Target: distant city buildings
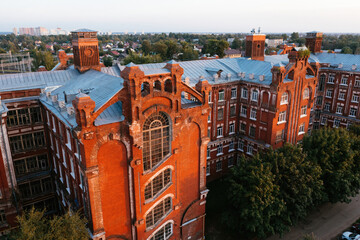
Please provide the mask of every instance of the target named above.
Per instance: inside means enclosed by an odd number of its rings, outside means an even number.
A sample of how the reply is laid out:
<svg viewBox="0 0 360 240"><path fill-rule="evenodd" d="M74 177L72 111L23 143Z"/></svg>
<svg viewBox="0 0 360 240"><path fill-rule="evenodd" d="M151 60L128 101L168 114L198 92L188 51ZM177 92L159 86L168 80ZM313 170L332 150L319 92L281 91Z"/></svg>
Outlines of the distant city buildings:
<svg viewBox="0 0 360 240"><path fill-rule="evenodd" d="M69 31L61 29L62 28L51 29L47 29L43 27L35 27L37 28L29 27L20 27L18 32L16 27L15 29L14 27L13 32L16 35L25 35L36 36L55 35L68 35L69 33Z"/></svg>

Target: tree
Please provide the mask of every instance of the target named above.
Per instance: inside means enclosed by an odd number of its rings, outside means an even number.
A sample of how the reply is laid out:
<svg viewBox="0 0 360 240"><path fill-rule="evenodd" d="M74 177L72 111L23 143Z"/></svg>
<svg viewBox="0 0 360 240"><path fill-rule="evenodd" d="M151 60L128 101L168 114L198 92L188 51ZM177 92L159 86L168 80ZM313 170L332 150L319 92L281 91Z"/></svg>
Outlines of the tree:
<svg viewBox="0 0 360 240"><path fill-rule="evenodd" d="M176 42L172 40L167 40L166 42L165 40L166 47L167 45L167 51L166 58L168 59L172 59L174 54L178 53L178 47Z"/></svg>
<svg viewBox="0 0 360 240"><path fill-rule="evenodd" d="M223 219L224 223L227 223L228 227L234 231L241 233L245 232L250 233L250 237L255 236L259 238L264 238L270 233L274 234L279 231L279 226L274 224L274 220L280 217L285 209L285 203L279 199L279 187L274 183L275 177L271 170L272 166L268 163L264 163L260 157L260 155L255 155L253 159L247 159L241 156L239 165L231 170L231 174L229 178L229 183L228 196L231 203L227 212L224 213Z"/></svg>
<svg viewBox="0 0 360 240"><path fill-rule="evenodd" d="M33 67L33 71L34 69L35 71L42 65L49 71L54 68L54 67L56 64L53 56L51 52L47 51L39 51L35 50L31 52L31 56L33 59L32 63Z"/></svg>
<svg viewBox="0 0 360 240"><path fill-rule="evenodd" d="M166 44L161 41L154 43L153 46L153 52L157 53L161 55L162 59L166 59L167 57L167 52L168 48Z"/></svg>
<svg viewBox="0 0 360 240"><path fill-rule="evenodd" d="M53 46L55 54L59 51L58 50L62 49L61 48L59 45L55 44Z"/></svg>
<svg viewBox="0 0 360 240"><path fill-rule="evenodd" d="M299 33L297 32L293 32L291 35L290 39L292 39L290 40L294 42L298 40L296 39L299 39Z"/></svg>
<svg viewBox="0 0 360 240"><path fill-rule="evenodd" d="M105 57L103 57L103 62L106 67L112 66L113 64L113 58L109 56Z"/></svg>
<svg viewBox="0 0 360 240"><path fill-rule="evenodd" d="M352 136L346 129L340 128L336 129L330 128L323 128L313 132L311 136L304 137L303 142L303 148L308 160L320 166L322 170L321 179L324 184L324 192L323 201L329 201L333 203L339 202L349 202L351 197L355 196L358 192L360 188L360 173L358 170L358 166L360 165L359 152L354 146L356 146L355 141L359 139Z"/></svg>
<svg viewBox="0 0 360 240"><path fill-rule="evenodd" d="M155 63L163 62L162 61L162 59L160 55L159 54L155 55L143 55L132 53L128 55L123 61L124 64L127 64L131 62L137 64Z"/></svg>
<svg viewBox="0 0 360 240"><path fill-rule="evenodd" d="M20 226L18 231L13 234L14 239L23 240L61 240L65 239L74 240L87 240L89 237L86 227L86 220L80 217L78 213L71 213L69 212L62 216L55 216L51 219L44 216L44 211L38 211L33 208L31 210L24 212L22 216L17 217Z"/></svg>
<svg viewBox="0 0 360 240"><path fill-rule="evenodd" d="M224 50L225 50L229 47L229 43L228 42L224 40L211 39L205 44L204 48L204 52L207 53L208 53L212 56L216 54L217 55L221 58L225 55Z"/></svg>
<svg viewBox="0 0 360 240"><path fill-rule="evenodd" d="M321 168L316 164L310 161L307 161L306 157L300 146L295 146L287 143L285 146L275 151L274 150L270 150L262 154L263 161L268 162L272 165L272 172L275 177L275 184L279 187L280 191L279 195L280 199L286 203L286 211L283 212L282 217L285 225L294 225L297 221L305 218L309 210L321 203L323 198L323 183L321 179Z"/></svg>
<svg viewBox="0 0 360 240"><path fill-rule="evenodd" d="M353 50L349 47L346 47L342 48L342 49L341 53L346 54L352 54L353 52Z"/></svg>
<svg viewBox="0 0 360 240"><path fill-rule="evenodd" d="M146 40L144 40L141 47L142 52L146 55L150 54L151 49L151 45L150 41Z"/></svg>
<svg viewBox="0 0 360 240"><path fill-rule="evenodd" d="M240 49L241 47L241 40L240 39L236 37L232 43L231 48L234 49Z"/></svg>

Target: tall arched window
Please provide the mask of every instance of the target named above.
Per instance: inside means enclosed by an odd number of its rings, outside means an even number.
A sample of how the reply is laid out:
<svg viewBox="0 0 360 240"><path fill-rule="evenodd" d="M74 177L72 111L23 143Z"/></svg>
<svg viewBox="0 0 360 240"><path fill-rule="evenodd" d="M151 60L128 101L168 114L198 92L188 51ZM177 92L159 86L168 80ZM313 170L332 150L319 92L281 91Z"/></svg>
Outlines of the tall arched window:
<svg viewBox="0 0 360 240"><path fill-rule="evenodd" d="M281 104L287 104L288 102L288 93L286 92L284 92L281 97L280 105Z"/></svg>
<svg viewBox="0 0 360 240"><path fill-rule="evenodd" d="M164 189L170 185L171 181L171 169L167 168L169 169L164 170L148 183L145 188L145 200L151 199L152 198Z"/></svg>
<svg viewBox="0 0 360 240"><path fill-rule="evenodd" d="M150 116L145 122L143 129L143 165L145 171L150 169L163 160L170 152L170 126L169 119L164 112L158 112L160 113L155 113Z"/></svg>
<svg viewBox="0 0 360 240"><path fill-rule="evenodd" d="M305 88L304 92L303 93L303 99L309 99L309 88Z"/></svg>
<svg viewBox="0 0 360 240"><path fill-rule="evenodd" d="M146 228L148 228L152 227L161 221L165 216L169 214L172 208L172 198L170 197L166 197L166 198L159 202L146 216Z"/></svg>
<svg viewBox="0 0 360 240"><path fill-rule="evenodd" d="M319 91L323 91L324 89L324 87L326 76L325 74L321 74L319 81L318 91L319 89Z"/></svg>

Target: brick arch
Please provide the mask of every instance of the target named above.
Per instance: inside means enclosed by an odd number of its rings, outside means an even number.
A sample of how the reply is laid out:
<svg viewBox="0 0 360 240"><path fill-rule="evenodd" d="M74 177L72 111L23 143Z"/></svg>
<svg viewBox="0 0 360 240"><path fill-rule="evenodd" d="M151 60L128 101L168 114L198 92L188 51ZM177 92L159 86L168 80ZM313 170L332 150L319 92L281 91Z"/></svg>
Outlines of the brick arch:
<svg viewBox="0 0 360 240"><path fill-rule="evenodd" d="M90 166L94 166L98 165L97 158L98 152L101 147L102 146L110 141L116 140L123 144L124 144L126 151L127 154L126 155L128 159L131 159L131 147L130 140L127 136L119 134L119 133L111 133L107 135L105 135L101 138L98 139L91 152L90 157Z"/></svg>

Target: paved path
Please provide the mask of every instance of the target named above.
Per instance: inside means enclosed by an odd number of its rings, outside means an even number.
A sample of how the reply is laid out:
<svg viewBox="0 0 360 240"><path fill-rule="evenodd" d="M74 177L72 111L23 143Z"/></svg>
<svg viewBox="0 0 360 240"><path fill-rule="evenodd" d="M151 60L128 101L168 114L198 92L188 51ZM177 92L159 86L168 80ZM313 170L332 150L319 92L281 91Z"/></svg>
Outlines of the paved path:
<svg viewBox="0 0 360 240"><path fill-rule="evenodd" d="M327 204L323 205L320 209L310 214L304 222L299 224L291 229L289 233L285 234L282 239L278 236L274 236L266 240L280 240L278 239L287 240L300 240L303 235L307 234L312 233L320 239L323 240L329 240L333 239L340 233L347 228L360 217L360 193L356 197L352 198L352 200L349 204L343 203L331 204Z"/></svg>

